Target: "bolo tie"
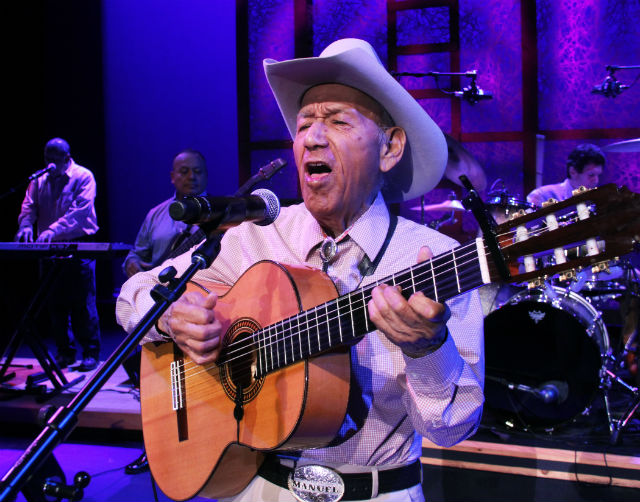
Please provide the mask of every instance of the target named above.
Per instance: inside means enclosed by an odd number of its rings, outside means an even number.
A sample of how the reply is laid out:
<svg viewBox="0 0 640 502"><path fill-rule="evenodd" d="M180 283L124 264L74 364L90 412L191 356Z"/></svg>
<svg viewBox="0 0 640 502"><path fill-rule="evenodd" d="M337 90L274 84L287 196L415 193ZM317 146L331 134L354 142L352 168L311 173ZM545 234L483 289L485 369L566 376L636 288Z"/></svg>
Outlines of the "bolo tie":
<svg viewBox="0 0 640 502"><path fill-rule="evenodd" d="M376 269L383 255L387 248L397 225L398 217L394 214L389 213L389 224L385 240L373 262L370 261L366 253L358 265L358 269L362 277L372 275ZM319 252L323 265L322 269L326 274L330 261L334 258L337 253L337 244L346 238L353 225L352 225L335 239L326 235L320 247Z"/></svg>

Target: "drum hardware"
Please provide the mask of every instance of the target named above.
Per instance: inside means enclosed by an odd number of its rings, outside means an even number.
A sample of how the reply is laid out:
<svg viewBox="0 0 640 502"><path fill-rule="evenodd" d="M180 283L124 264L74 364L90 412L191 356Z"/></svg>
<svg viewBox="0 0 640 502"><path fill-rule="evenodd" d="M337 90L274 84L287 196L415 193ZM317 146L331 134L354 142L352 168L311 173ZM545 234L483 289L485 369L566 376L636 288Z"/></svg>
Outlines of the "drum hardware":
<svg viewBox="0 0 640 502"><path fill-rule="evenodd" d="M618 443L620 435L624 428L628 425L629 421L640 405L640 390L636 387L630 385L606 367L615 365L615 359L611 353L610 359L606 362L601 371L601 382L600 387L605 407L610 434L610 442L613 446ZM630 393L633 398L626 409L622 413L620 418L613 417L609 400L609 391L614 384L618 384L625 390Z"/></svg>
<svg viewBox="0 0 640 502"><path fill-rule="evenodd" d="M429 205L425 206L424 210L428 212L437 211L449 211L453 212L460 211L465 211L465 209L460 201L453 199L449 199L445 201L437 204Z"/></svg>
<svg viewBox="0 0 640 502"><path fill-rule="evenodd" d="M455 199L455 193L451 192L448 199L442 202L428 205L424 205L424 197L421 198L421 204L417 206L413 206L408 210L421 212L421 223L424 224L424 213L429 212L438 212L442 211L446 213L442 217L435 219L428 223L429 227L437 230L444 225L457 223L456 212L465 211L463 204L459 201Z"/></svg>
<svg viewBox="0 0 640 502"><path fill-rule="evenodd" d="M424 205L424 196L421 200L421 204L417 206L410 207L409 210L414 211L423 211L427 212L442 211L449 211L453 212L458 211L465 211L463 204L459 201L455 199L456 195L454 192L450 192L448 198L442 202L428 205Z"/></svg>
<svg viewBox="0 0 640 502"><path fill-rule="evenodd" d="M603 150L609 152L623 153L632 152L640 152L640 138L635 138L610 144L603 147Z"/></svg>
<svg viewBox="0 0 640 502"><path fill-rule="evenodd" d="M509 193L501 179L497 179L492 185L486 199L485 204L498 224L514 219L536 209L536 206Z"/></svg>

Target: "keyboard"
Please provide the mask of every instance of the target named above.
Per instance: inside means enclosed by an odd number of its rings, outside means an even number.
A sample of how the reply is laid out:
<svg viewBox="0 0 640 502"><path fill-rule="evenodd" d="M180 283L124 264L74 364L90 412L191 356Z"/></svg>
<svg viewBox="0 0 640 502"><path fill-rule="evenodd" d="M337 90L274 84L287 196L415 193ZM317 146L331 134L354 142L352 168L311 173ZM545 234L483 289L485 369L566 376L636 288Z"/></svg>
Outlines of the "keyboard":
<svg viewBox="0 0 640 502"><path fill-rule="evenodd" d="M131 245L120 243L76 242L51 242L47 243L33 242L0 242L0 258L29 258L52 257L66 257L73 256L85 258L109 258L127 254L132 247Z"/></svg>

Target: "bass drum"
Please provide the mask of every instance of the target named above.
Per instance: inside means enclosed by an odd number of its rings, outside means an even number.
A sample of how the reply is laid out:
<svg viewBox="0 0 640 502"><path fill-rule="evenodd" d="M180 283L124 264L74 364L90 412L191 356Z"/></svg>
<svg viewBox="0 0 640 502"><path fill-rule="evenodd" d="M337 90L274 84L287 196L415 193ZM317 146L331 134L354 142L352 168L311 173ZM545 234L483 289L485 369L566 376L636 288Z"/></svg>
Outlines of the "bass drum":
<svg viewBox="0 0 640 502"><path fill-rule="evenodd" d="M592 402L599 387L603 357L610 348L607 330L598 313L587 301L576 293L554 286L543 289L526 290L514 295L502 306L488 315L484 320L485 336L486 374L485 394L487 411L492 412L500 421L516 429L548 432L576 417L587 409Z"/></svg>

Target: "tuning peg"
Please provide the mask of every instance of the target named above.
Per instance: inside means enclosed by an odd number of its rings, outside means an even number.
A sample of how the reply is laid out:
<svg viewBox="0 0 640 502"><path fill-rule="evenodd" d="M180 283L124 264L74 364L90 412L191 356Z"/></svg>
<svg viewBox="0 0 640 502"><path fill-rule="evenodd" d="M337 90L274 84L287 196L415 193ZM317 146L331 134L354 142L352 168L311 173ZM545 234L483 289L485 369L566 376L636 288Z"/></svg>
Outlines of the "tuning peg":
<svg viewBox="0 0 640 502"><path fill-rule="evenodd" d="M523 209L517 209L519 210L515 211L509 215L509 220L511 221L521 217L527 214L525 210Z"/></svg>
<svg viewBox="0 0 640 502"><path fill-rule="evenodd" d="M587 191L590 190L590 189L584 186L580 186L572 191L572 196L574 196Z"/></svg>
<svg viewBox="0 0 640 502"><path fill-rule="evenodd" d="M536 289L542 287L546 281L547 277L548 276L544 276L535 279L531 281L527 284L528 289Z"/></svg>
<svg viewBox="0 0 640 502"><path fill-rule="evenodd" d="M577 273L575 269L570 269L565 271L559 275L559 280L562 281L571 281L569 280L577 281Z"/></svg>
<svg viewBox="0 0 640 502"><path fill-rule="evenodd" d="M609 273L610 271L609 266L609 262L607 261L597 263L593 264L591 270L593 274L596 274L601 272L605 272Z"/></svg>

